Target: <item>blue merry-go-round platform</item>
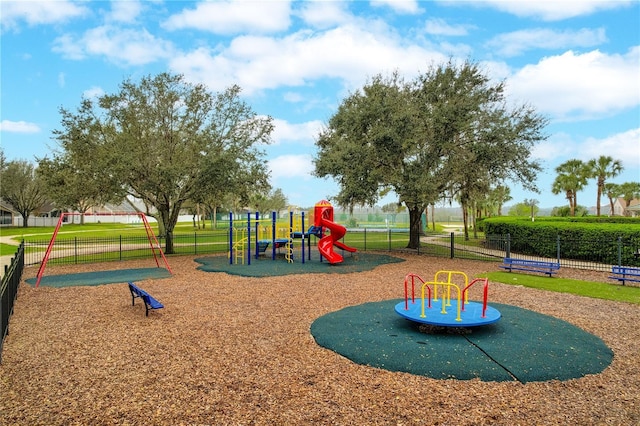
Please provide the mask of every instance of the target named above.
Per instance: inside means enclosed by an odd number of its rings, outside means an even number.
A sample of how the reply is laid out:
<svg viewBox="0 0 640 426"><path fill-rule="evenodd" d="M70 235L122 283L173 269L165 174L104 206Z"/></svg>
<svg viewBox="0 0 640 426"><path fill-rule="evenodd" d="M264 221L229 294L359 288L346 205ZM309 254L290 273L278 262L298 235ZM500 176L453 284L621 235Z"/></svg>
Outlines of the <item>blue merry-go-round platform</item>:
<svg viewBox="0 0 640 426"><path fill-rule="evenodd" d="M439 301L432 301L431 308L425 303L424 310L424 318L422 315L422 300L408 301L403 301L395 305L395 311L401 316L415 322L446 327L475 327L495 323L500 319L501 313L496 309L487 305L485 312L483 317L483 304L476 302L466 302L464 305L464 310L460 310L459 320L458 317L458 309L455 303L445 307L443 314L442 299Z"/></svg>

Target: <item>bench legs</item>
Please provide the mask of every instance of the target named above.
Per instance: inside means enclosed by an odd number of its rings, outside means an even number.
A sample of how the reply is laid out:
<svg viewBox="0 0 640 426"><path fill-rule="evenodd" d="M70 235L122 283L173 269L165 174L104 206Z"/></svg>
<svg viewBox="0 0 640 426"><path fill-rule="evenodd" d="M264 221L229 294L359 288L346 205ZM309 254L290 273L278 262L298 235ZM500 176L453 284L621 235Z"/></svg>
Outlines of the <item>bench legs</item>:
<svg viewBox="0 0 640 426"><path fill-rule="evenodd" d="M535 269L517 268L510 265L508 266L500 266L509 272L511 273L514 270L529 272L538 273L542 273L547 275L551 278L555 272L552 270L547 271L539 269Z"/></svg>

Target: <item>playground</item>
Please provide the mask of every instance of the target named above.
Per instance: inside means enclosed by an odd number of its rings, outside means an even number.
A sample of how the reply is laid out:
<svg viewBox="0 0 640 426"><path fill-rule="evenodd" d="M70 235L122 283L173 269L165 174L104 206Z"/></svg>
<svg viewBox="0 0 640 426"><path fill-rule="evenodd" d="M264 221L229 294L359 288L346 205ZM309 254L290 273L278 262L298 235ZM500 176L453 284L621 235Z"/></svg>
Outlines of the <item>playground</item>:
<svg viewBox="0 0 640 426"><path fill-rule="evenodd" d="M567 424L637 424L640 419L640 330L640 309L637 305L605 301L490 282L489 305L498 308L503 316L494 324L499 338L486 340L486 331L468 334L440 332L425 333L395 312L393 307L404 301L403 279L411 271L430 278L439 270L459 270L474 278L497 266L488 263L396 254L388 261L357 271L340 272L351 262L377 253L346 254L341 265L323 264L325 271L255 276L201 270L195 256L170 258L171 277L139 279L136 283L165 305L145 318L143 305L132 306L127 283L65 287L21 285L0 367L0 424L454 424L458 425ZM329 326L342 345L349 342L343 333L359 334L349 337L367 353L378 342L400 340L399 333L407 330L412 350L438 347L430 356L429 368L443 366L446 375L440 377L392 368L393 351L375 353L375 362L355 360L335 348L326 348L314 334L319 326ZM566 356L578 356L583 349L566 339L576 329L588 337L587 346L602 345L594 370L574 379L565 377ZM532 360L530 372L507 366L528 380L505 377L484 378L477 346L502 363ZM115 264L51 267L44 276L110 271ZM545 340L551 345L569 344L564 352L536 358ZM502 329L532 326L514 342L499 333ZM118 263L117 268L137 270L149 267L149 260ZM38 268L27 268L24 279L35 279ZM281 259L259 261L282 265L289 263ZM559 376L550 380L534 375L544 373ZM364 311L366 321L349 310ZM587 272L573 271L579 277Z"/></svg>

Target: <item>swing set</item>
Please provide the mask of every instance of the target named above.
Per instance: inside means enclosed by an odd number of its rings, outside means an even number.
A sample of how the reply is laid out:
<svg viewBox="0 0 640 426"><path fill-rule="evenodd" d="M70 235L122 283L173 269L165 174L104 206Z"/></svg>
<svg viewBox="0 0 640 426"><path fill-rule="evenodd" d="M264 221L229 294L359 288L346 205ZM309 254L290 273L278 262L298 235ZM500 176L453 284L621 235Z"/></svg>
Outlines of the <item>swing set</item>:
<svg viewBox="0 0 640 426"><path fill-rule="evenodd" d="M153 231L149 224L145 214L140 212L136 213L130 213L129 215L140 217L145 229L148 241L157 267L160 267L160 263L159 258L161 258L168 271L172 274L172 272L167 260ZM64 221L65 217L69 216L82 215L79 213L63 212L60 217L39 268L35 287L37 288L39 285L48 261L51 256L53 247L55 243L58 233Z"/></svg>

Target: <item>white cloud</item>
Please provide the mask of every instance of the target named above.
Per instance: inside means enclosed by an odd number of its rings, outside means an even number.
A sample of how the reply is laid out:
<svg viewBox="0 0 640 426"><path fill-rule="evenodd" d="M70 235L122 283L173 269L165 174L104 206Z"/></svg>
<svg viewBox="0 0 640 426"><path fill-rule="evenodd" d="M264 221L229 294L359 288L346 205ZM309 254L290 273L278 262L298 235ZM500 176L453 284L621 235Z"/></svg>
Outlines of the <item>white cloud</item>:
<svg viewBox="0 0 640 426"><path fill-rule="evenodd" d="M421 12L418 0L371 0L371 5L375 7L381 7L385 6L391 8L396 12L400 14L416 14Z"/></svg>
<svg viewBox="0 0 640 426"><path fill-rule="evenodd" d="M108 20L111 21L125 23L133 23L143 10L143 6L139 1L135 0L127 0L125 1L119 0L111 2L111 12L108 17Z"/></svg>
<svg viewBox="0 0 640 426"><path fill-rule="evenodd" d="M512 75L512 70L510 66L506 63L501 61L481 61L480 64L482 68L486 75L490 77L494 82L500 82L508 78Z"/></svg>
<svg viewBox="0 0 640 426"><path fill-rule="evenodd" d="M293 92L285 92L283 95L283 99L288 102L293 103L299 103L304 101L304 97L299 93Z"/></svg>
<svg viewBox="0 0 640 426"><path fill-rule="evenodd" d="M355 25L349 25L322 32L300 31L282 38L248 36L236 37L225 50L214 50L203 47L182 55L177 55L170 60L170 68L192 80L203 82L213 90L219 90L233 83L240 85L246 94L265 89L308 85L313 80L322 78L339 79L348 88L358 87L366 78L379 73L386 73L397 70L405 74L415 74L430 63L446 61L446 56L440 52L415 45L404 45L402 40L382 27L364 29Z"/></svg>
<svg viewBox="0 0 640 426"><path fill-rule="evenodd" d="M338 25L349 23L355 19L346 9L346 3L330 1L308 2L303 3L299 15L303 20L306 23L315 28L324 29Z"/></svg>
<svg viewBox="0 0 640 426"><path fill-rule="evenodd" d="M91 55L102 56L114 63L126 65L144 65L162 59L170 57L174 46L170 42L157 38L145 30L122 29L112 26L100 26L87 31L78 40L67 34L57 38L54 42L53 50L61 54L66 58L79 60Z"/></svg>
<svg viewBox="0 0 640 426"><path fill-rule="evenodd" d="M428 34L446 36L462 36L467 35L469 30L474 28L468 25L454 25L447 23L444 19L438 18L432 18L427 20L425 25L425 29Z"/></svg>
<svg viewBox="0 0 640 426"><path fill-rule="evenodd" d="M486 46L498 54L506 56L517 56L531 49L561 49L581 47L592 47L605 43L607 40L605 29L601 28L594 30L588 29L557 31L541 28L516 31L498 35L487 42Z"/></svg>
<svg viewBox="0 0 640 426"><path fill-rule="evenodd" d="M105 94L104 90L100 87L96 86L93 86L83 92L83 97L87 99L96 99L104 95Z"/></svg>
<svg viewBox="0 0 640 426"><path fill-rule="evenodd" d="M293 124L281 119L274 119L275 128L272 136L277 145L286 142L298 142L304 145L312 145L323 126L322 122L318 120L315 120L303 123Z"/></svg>
<svg viewBox="0 0 640 426"><path fill-rule="evenodd" d="M312 178L311 174L314 169L311 155L307 154L302 154L300 155L283 155L270 160L269 161L269 168L271 171L271 177L275 180L283 178L287 179L300 178L306 180Z"/></svg>
<svg viewBox="0 0 640 426"><path fill-rule="evenodd" d="M506 12L521 17L531 17L541 19L545 21L556 21L581 16L589 15L599 11L624 7L631 4L634 0L585 0L573 1L551 0L520 1L508 0L484 0L482 1L447 2L450 4L461 4L465 7L470 6L489 6L501 11Z"/></svg>
<svg viewBox="0 0 640 426"><path fill-rule="evenodd" d="M85 54L84 49L82 44L79 40L75 40L70 34L66 34L59 37L54 40L52 50L55 52L60 53L67 59L80 60L85 58Z"/></svg>
<svg viewBox="0 0 640 426"><path fill-rule="evenodd" d="M242 33L256 34L277 32L286 30L289 26L291 9L289 1L254 1L249 3L245 1L220 1L199 3L195 9L187 9L178 14L172 16L162 24L166 29L175 30L192 28L213 33L226 35Z"/></svg>
<svg viewBox="0 0 640 426"><path fill-rule="evenodd" d="M535 145L532 150L532 157L536 159L551 161L560 158L575 157L574 153L578 150L577 145L567 133L557 133L552 135L546 140Z"/></svg>
<svg viewBox="0 0 640 426"><path fill-rule="evenodd" d="M2 120L0 123L0 131L4 132L19 133L36 133L40 132L40 128L36 124L23 121Z"/></svg>
<svg viewBox="0 0 640 426"><path fill-rule="evenodd" d="M30 26L50 24L54 24L67 21L70 19L83 16L89 13L87 8L78 3L64 0L58 1L1 1L0 23L2 28L2 32L9 29L17 29L19 23L23 21Z"/></svg>
<svg viewBox="0 0 640 426"><path fill-rule="evenodd" d="M552 134L548 140L536 145L532 151L533 158L541 160L545 169L539 176L542 191L548 190L556 176L555 167L570 159L577 159L587 161L606 155L622 162L626 176L620 175L617 180L621 182L627 180L640 181L640 176L638 171L640 166L640 127L601 138L595 138L591 137L577 141L569 134L562 132ZM585 188L584 194L595 194L595 188ZM595 198L587 202L587 204L595 204Z"/></svg>
<svg viewBox="0 0 640 426"><path fill-rule="evenodd" d="M607 116L640 104L640 81L638 77L640 58L640 47L634 47L626 55L606 54L597 50L581 54L569 51L561 55L543 58L539 63L525 66L508 79L508 90L518 101L532 103L541 112L552 115L556 120L571 120Z"/></svg>
<svg viewBox="0 0 640 426"><path fill-rule="evenodd" d="M605 155L621 160L625 168L635 168L640 167L640 128L636 128L601 139L593 138L587 138L581 146L580 151L581 159L587 160ZM640 175L637 179L640 180Z"/></svg>

